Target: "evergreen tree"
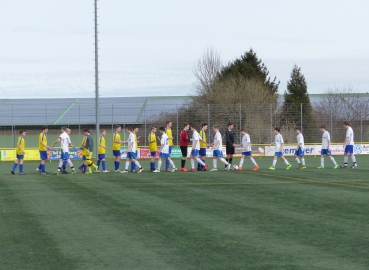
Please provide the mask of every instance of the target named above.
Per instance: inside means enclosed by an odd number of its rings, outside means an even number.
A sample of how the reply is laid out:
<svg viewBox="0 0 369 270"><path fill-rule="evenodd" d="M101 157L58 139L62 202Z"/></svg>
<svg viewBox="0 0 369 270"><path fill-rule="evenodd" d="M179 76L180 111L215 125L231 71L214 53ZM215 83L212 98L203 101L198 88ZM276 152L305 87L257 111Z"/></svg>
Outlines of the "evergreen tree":
<svg viewBox="0 0 369 270"><path fill-rule="evenodd" d="M301 68L300 68L295 64L292 70L290 79L287 85L287 89L284 94L284 102L282 114L282 117L284 124L289 125L293 124L296 127L301 128L306 140L314 140L314 134L316 133L312 107L308 93L307 84L304 76L301 72Z"/></svg>

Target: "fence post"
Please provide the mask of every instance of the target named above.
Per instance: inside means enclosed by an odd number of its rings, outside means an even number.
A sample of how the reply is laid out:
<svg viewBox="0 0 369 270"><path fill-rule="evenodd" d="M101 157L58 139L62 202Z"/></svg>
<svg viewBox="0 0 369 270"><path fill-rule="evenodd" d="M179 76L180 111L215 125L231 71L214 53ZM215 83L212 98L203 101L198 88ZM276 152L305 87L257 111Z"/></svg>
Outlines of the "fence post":
<svg viewBox="0 0 369 270"><path fill-rule="evenodd" d="M79 140L80 142L81 130L81 126L80 128L81 123L80 118L81 118L80 113L80 106L82 105L78 105L79 107L79 114L78 112L79 119L78 124L79 122L79 130L78 134Z"/></svg>
<svg viewBox="0 0 369 270"><path fill-rule="evenodd" d="M48 124L47 119L48 121L47 114L48 116L47 111L47 105L45 105L45 114L46 120L45 124L46 126Z"/></svg>
<svg viewBox="0 0 369 270"><path fill-rule="evenodd" d="M114 105L112 104L111 119L112 125L111 123L112 129L112 133L114 133L114 116L113 118L114 112Z"/></svg>
<svg viewBox="0 0 369 270"><path fill-rule="evenodd" d="M360 118L361 132L360 131L361 135L361 142L363 142L363 132L362 119L363 119L362 114L362 109L360 112Z"/></svg>
<svg viewBox="0 0 369 270"><path fill-rule="evenodd" d="M241 109L242 111L242 106L240 102L239 107L239 119L240 117L239 122L240 120L239 125L240 123L239 130L243 129L242 128L242 113ZM239 135L240 137L240 144L242 144L242 140L241 135Z"/></svg>
<svg viewBox="0 0 369 270"><path fill-rule="evenodd" d="M146 114L146 110L144 110L143 115L144 113L145 125L145 137L144 144L146 148L147 145L147 120L145 114Z"/></svg>
<svg viewBox="0 0 369 270"><path fill-rule="evenodd" d="M210 104L207 104L208 110L207 115L208 113L208 120L207 123L208 121L209 130L211 130L210 119ZM208 136L208 144L210 144L210 137L212 136ZM209 132L210 134L210 131Z"/></svg>
<svg viewBox="0 0 369 270"><path fill-rule="evenodd" d="M300 120L301 126L300 124L301 132L302 134L303 132L303 127L302 129L303 125L303 105L301 102L300 107Z"/></svg>
<svg viewBox="0 0 369 270"><path fill-rule="evenodd" d="M14 128L15 130L14 123L13 110L13 106L12 104L11 109L12 115L11 113L12 117L12 138L13 146L15 149L15 143Z"/></svg>
<svg viewBox="0 0 369 270"><path fill-rule="evenodd" d="M272 142L273 138L273 110L272 112L273 108L273 104L271 102L270 107L270 133L271 131L270 136L271 134L270 142Z"/></svg>
<svg viewBox="0 0 369 270"><path fill-rule="evenodd" d="M176 109L177 113L176 118L177 126L176 124L177 130L176 138L177 142L177 145L179 145L178 141L179 139L179 122L178 124L179 118L179 112L178 107L176 104Z"/></svg>
<svg viewBox="0 0 369 270"><path fill-rule="evenodd" d="M330 128L331 138L331 142L335 141L334 140L333 138L334 136L332 118L332 108L330 108Z"/></svg>

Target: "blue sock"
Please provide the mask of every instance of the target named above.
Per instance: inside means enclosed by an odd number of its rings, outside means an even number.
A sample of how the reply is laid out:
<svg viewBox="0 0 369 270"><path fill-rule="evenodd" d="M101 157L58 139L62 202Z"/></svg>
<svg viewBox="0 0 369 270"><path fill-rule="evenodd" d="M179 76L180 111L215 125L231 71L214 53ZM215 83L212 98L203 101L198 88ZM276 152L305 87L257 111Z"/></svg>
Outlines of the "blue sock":
<svg viewBox="0 0 369 270"><path fill-rule="evenodd" d="M166 159L166 170L170 169L169 168L169 161L170 160Z"/></svg>
<svg viewBox="0 0 369 270"><path fill-rule="evenodd" d="M17 167L18 163L14 163L12 170L13 171L15 171Z"/></svg>
<svg viewBox="0 0 369 270"><path fill-rule="evenodd" d="M84 171L87 172L88 172L88 168L87 165L84 164L83 167Z"/></svg>
<svg viewBox="0 0 369 270"><path fill-rule="evenodd" d="M106 169L106 163L104 159L102 162L103 171L107 170Z"/></svg>
<svg viewBox="0 0 369 270"><path fill-rule="evenodd" d="M133 162L131 162L131 170L135 170L136 168L136 164Z"/></svg>
<svg viewBox="0 0 369 270"><path fill-rule="evenodd" d="M97 166L99 170L100 168L100 164L101 160L99 159L97 162Z"/></svg>
<svg viewBox="0 0 369 270"><path fill-rule="evenodd" d="M153 166L154 168L153 163L153 162L150 162L150 169L153 170Z"/></svg>
<svg viewBox="0 0 369 270"><path fill-rule="evenodd" d="M19 172L22 173L23 171L23 164L19 164Z"/></svg>
<svg viewBox="0 0 369 270"><path fill-rule="evenodd" d="M41 170L44 174L45 170L45 164L41 164Z"/></svg>
<svg viewBox="0 0 369 270"><path fill-rule="evenodd" d="M202 159L202 160L204 163L205 165L205 159ZM204 168L204 165L201 165L201 168Z"/></svg>
<svg viewBox="0 0 369 270"><path fill-rule="evenodd" d="M40 170L42 170L42 165L41 162L38 168Z"/></svg>
<svg viewBox="0 0 369 270"><path fill-rule="evenodd" d="M118 162L116 161L114 161L115 170L118 170Z"/></svg>

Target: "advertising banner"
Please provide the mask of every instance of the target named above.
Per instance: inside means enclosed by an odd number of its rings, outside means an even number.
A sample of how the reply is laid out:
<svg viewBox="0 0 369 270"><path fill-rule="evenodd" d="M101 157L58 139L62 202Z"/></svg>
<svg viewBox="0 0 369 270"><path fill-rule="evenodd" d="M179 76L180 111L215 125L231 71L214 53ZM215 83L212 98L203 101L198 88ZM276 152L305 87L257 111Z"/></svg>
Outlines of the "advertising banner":
<svg viewBox="0 0 369 270"><path fill-rule="evenodd" d="M69 156L70 160L82 160L82 156L81 151L80 149L69 149ZM48 159L51 160L59 160L61 156L61 149L54 149L48 152ZM38 156L37 160L39 160L39 151L37 151ZM28 152L27 150L27 154L28 156Z"/></svg>
<svg viewBox="0 0 369 270"><path fill-rule="evenodd" d="M320 149L318 154L316 145L306 145L304 152L305 155L315 155L320 154ZM296 150L296 146L285 146L283 149L283 154L286 156L292 156L294 155ZM265 156L274 156L275 152L275 146L266 146L265 149Z"/></svg>

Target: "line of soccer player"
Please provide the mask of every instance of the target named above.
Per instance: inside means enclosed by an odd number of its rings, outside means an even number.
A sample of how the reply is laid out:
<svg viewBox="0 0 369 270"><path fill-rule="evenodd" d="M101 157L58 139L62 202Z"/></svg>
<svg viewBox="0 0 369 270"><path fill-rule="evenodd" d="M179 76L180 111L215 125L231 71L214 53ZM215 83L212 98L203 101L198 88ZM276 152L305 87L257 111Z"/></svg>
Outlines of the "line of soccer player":
<svg viewBox="0 0 369 270"><path fill-rule="evenodd" d="M197 171L206 171L209 166L205 162L207 148L213 148L213 168L209 171L217 171L217 162L218 158L225 166L225 170L235 169L241 171L246 156L253 164L253 169L258 171L259 167L252 155L251 142L250 136L245 129L241 129L242 140L240 145L235 143L234 123L229 122L225 133L226 147L226 158L223 157L222 146L222 136L219 131L219 125L213 125L214 141L210 144L206 143L206 132L208 128L207 122L202 124L200 132L198 132L196 126L185 123L180 135L180 147L182 155L181 166L181 171L186 172L187 149L190 141L187 130L192 130L192 146L190 155L191 165L191 172L196 171L195 166L197 161ZM113 142L112 149L114 157L114 172L127 173L131 163L131 171L140 173L144 170L137 159L138 144L140 137L137 137L138 127L127 127L126 130L129 135L127 141L121 141L120 133L122 129L121 125L116 125L113 135ZM153 126L148 137L150 161L150 172L157 173L161 171L162 159L166 161L165 171L172 172L178 170L170 157L173 148L172 121L167 121L166 127L159 127L160 137L156 135L157 128ZM41 163L37 169L41 174L46 174L45 166L49 151L57 144L61 143L61 155L56 174L67 173L66 167L67 163L75 175L76 170L69 156L69 147L75 148L70 139L71 129L62 126L60 137L49 147L47 143L48 126L44 126L39 136L38 143ZM82 173L92 173L92 168L97 172L109 173L106 167L106 146L105 142L106 130L102 129L99 139L98 146L97 165L93 163L92 158L94 145L90 130L85 128L80 150L84 162L79 168ZM346 120L343 125L346 130L346 137L343 145L344 149L344 163L340 168L348 168L348 155L354 164L350 168L357 168L356 158L354 154L354 132ZM269 146L275 145L275 152L272 165L268 170L274 170L279 156L287 166L288 171L292 166L283 155L284 140L277 126L274 130L275 139ZM328 157L334 164L334 169L338 169L338 164L331 155L331 146L330 135L323 124L320 128L322 135L321 163L318 169L324 169L324 156ZM14 174L19 164L19 174L24 176L23 163L25 151L25 142L26 130L21 130L16 149L16 160L10 173ZM304 138L300 129L295 128L297 144L294 156L300 169L306 169L304 154ZM239 164L232 167L233 157L237 146L242 147L242 154ZM121 154L126 154L125 170L120 171ZM127 150L121 153L121 144L127 144ZM157 166L154 164L159 151ZM158 152L157 141L160 141L160 147Z"/></svg>

